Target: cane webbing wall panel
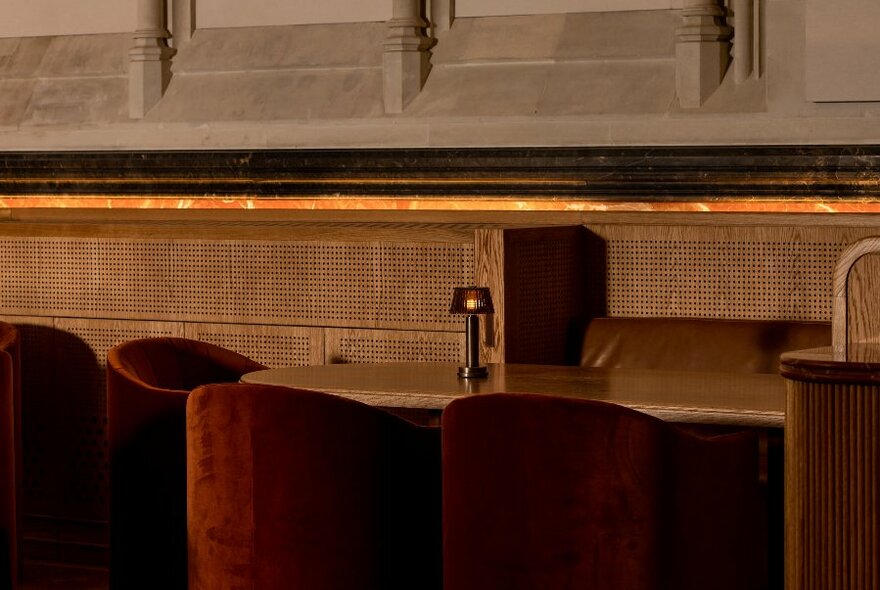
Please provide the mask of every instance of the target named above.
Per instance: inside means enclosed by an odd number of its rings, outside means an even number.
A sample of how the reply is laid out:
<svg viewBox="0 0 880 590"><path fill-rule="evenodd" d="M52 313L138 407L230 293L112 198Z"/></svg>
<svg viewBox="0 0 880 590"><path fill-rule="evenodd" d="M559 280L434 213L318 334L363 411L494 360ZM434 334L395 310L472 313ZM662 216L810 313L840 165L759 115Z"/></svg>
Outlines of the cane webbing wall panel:
<svg viewBox="0 0 880 590"><path fill-rule="evenodd" d="M598 226L590 228L605 239L607 274L606 290L607 314L613 316L711 317L738 319L780 319L829 321L831 310L831 280L834 264L846 245L878 230L867 228L719 227L651 226Z"/></svg>
<svg viewBox="0 0 880 590"><path fill-rule="evenodd" d="M439 332L408 332L377 330L362 330L328 329L325 336L326 356L326 363L356 363L402 361L422 362L427 361L450 362L463 362L464 334ZM457 317L461 322L463 328L463 320Z"/></svg>
<svg viewBox="0 0 880 590"><path fill-rule="evenodd" d="M454 286L473 283L473 243L409 242L321 242L234 240L171 240L7 237L0 239L0 273L5 279L0 286L0 311L8 313L78 317L358 327L402 329L456 330L457 324L448 313L449 294Z"/></svg>
<svg viewBox="0 0 880 590"><path fill-rule="evenodd" d="M199 324L185 324L185 333L187 338L211 343L237 352L270 367L298 366L324 364L324 343L323 330L319 328L309 328L277 326L227 324Z"/></svg>

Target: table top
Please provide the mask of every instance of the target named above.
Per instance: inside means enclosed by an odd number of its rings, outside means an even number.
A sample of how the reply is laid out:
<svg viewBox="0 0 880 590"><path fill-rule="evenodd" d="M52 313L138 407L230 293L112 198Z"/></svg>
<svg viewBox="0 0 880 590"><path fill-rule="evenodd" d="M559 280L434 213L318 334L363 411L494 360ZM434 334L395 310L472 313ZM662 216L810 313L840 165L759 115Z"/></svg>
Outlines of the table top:
<svg viewBox="0 0 880 590"><path fill-rule="evenodd" d="M844 358L839 358L830 347L824 347L787 352L781 356L780 372L785 378L800 381L834 383L858 383L872 385L880 385L880 343L848 343L846 349Z"/></svg>
<svg viewBox="0 0 880 590"><path fill-rule="evenodd" d="M420 363L338 364L261 370L242 376L244 382L313 389L332 393L373 405L402 408L441 409L454 399L469 395L505 392L546 394L613 402L669 421L729 425L781 427L784 423L785 391L783 379L777 375L743 373L739 374L621 369L602 369L566 366L511 364L489 364L489 377L478 379L460 379L457 375L457 363Z"/></svg>

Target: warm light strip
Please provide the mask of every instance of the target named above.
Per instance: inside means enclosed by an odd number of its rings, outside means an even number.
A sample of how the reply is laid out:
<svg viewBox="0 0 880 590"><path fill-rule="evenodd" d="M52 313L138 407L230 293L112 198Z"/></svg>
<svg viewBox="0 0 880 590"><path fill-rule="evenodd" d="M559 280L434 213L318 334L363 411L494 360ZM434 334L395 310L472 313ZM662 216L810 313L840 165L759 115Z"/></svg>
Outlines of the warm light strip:
<svg viewBox="0 0 880 590"><path fill-rule="evenodd" d="M446 198L413 198L370 196L309 198L278 198L165 196L157 197L57 196L0 197L0 209L54 208L117 209L225 209L290 210L463 211L559 211L583 212L596 211L621 212L725 212L748 213L880 213L880 201L848 201L743 199L720 201L683 201L663 202L538 199L452 197Z"/></svg>
<svg viewBox="0 0 880 590"><path fill-rule="evenodd" d="M187 177L73 178L28 177L24 178L4 178L2 183L10 185L75 184L90 185L171 185L185 183L189 185L216 184L247 185L343 185L347 186L400 185L426 186L447 185L509 185L548 186L556 185L570 187L595 185L594 178L529 178L519 177L471 178L425 177L414 178L336 177L267 178L237 177L199 178ZM880 188L880 177L856 178L833 178L819 177L813 178L769 177L751 177L744 179L738 176L714 176L713 182L730 186L742 185L767 187L796 184L801 187L820 186L834 183L843 187Z"/></svg>

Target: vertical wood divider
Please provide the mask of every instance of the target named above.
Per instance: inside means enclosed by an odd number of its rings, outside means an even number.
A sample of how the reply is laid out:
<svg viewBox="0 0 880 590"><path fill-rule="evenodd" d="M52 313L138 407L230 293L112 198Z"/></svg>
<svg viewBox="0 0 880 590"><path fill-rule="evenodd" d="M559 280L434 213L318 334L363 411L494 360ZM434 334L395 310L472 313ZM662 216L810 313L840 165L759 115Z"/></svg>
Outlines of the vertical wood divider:
<svg viewBox="0 0 880 590"><path fill-rule="evenodd" d="M499 229L476 229L475 234L475 281L477 285L489 287L496 313L480 317L481 329L481 359L485 362L503 362L505 358L504 335L505 302L504 259L504 231Z"/></svg>

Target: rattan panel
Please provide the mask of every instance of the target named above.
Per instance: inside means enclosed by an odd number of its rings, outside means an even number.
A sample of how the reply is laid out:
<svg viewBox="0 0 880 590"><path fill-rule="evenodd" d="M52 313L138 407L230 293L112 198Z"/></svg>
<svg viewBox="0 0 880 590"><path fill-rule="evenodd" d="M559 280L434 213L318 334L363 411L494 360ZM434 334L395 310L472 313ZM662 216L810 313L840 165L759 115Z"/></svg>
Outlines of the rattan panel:
<svg viewBox="0 0 880 590"><path fill-rule="evenodd" d="M229 240L159 240L7 237L0 240L0 272L6 278L0 287L0 311L7 313L81 317L297 325L317 325L447 330L455 328L447 310L452 287L473 282L473 243L413 242L328 242Z"/></svg>
<svg viewBox="0 0 880 590"><path fill-rule="evenodd" d="M273 368L278 367L323 364L324 358L323 330L319 328L309 328L274 326L226 324L186 324L185 331L188 338L212 343L237 352Z"/></svg>
<svg viewBox="0 0 880 590"><path fill-rule="evenodd" d="M397 331L328 329L325 336L326 348L325 357L328 363L356 363L406 361L419 362L429 361L446 362L463 362L464 333L426 332L403 332Z"/></svg>
<svg viewBox="0 0 880 590"><path fill-rule="evenodd" d="M622 239L607 241L607 313L611 316L715 317L737 319L781 319L831 321L831 280L834 264L846 242L816 241L801 242L789 241L704 240Z"/></svg>

